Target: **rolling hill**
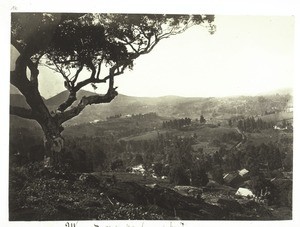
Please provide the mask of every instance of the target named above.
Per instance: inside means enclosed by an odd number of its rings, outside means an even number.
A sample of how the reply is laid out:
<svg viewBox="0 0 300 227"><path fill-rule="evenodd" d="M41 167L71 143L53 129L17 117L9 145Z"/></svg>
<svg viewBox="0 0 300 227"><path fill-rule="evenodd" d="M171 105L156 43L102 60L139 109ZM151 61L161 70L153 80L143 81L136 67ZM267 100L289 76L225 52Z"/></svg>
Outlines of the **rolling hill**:
<svg viewBox="0 0 300 227"><path fill-rule="evenodd" d="M202 113L206 119L214 118L215 119L227 119L231 116L239 114L240 115L245 115L258 116L263 115L265 111L271 111L275 109L277 112L284 111L288 104L290 105L292 98L292 96L288 94L282 95L272 95L264 96L264 100L259 96L244 96L219 98L209 97L210 98L192 97L166 96L160 97L136 97L119 94L111 103L105 104L87 106L78 116L65 123L65 126L70 125L76 125L96 121L103 121L108 117L121 114L123 116L135 114L143 114L151 112L156 112L159 116L171 118L181 118L188 117L192 119L199 118ZM66 100L68 96L68 92L64 91L51 98L44 101L50 110L55 110L62 102ZM10 101L12 105L24 107L28 107L24 97L19 94L11 94ZM84 96L88 96L96 94L85 90L80 90L77 95L77 101L72 105L77 105L80 99Z"/></svg>
<svg viewBox="0 0 300 227"><path fill-rule="evenodd" d="M10 103L11 105L25 108L29 108L29 105L28 105L24 96L20 94L10 94Z"/></svg>

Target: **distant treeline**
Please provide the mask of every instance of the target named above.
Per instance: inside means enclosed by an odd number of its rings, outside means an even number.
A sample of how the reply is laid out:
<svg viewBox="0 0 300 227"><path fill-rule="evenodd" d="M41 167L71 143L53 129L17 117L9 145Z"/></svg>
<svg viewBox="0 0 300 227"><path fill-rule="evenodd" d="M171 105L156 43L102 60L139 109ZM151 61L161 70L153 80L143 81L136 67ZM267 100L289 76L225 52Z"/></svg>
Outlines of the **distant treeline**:
<svg viewBox="0 0 300 227"><path fill-rule="evenodd" d="M123 117L135 119L150 119L158 116L156 112L148 112L150 113L141 114L143 113L135 114L130 114L123 116ZM108 116L106 119L108 120L121 118L122 116L122 114L115 114L117 115Z"/></svg>
<svg viewBox="0 0 300 227"><path fill-rule="evenodd" d="M140 114L133 114L132 113L131 118L136 119L149 119L158 117L157 113L155 112L148 112L150 113Z"/></svg>
<svg viewBox="0 0 300 227"><path fill-rule="evenodd" d="M164 128L168 128L179 129L183 127L191 125L192 120L191 119L186 117L187 118L176 119L168 121L164 121L162 124L163 129Z"/></svg>
<svg viewBox="0 0 300 227"><path fill-rule="evenodd" d="M256 119L253 117L247 117L249 118L239 120L237 123L237 126L240 130L248 132L253 132L259 130L268 129L273 128L274 124L273 122L266 122L264 121L260 118Z"/></svg>
<svg viewBox="0 0 300 227"><path fill-rule="evenodd" d="M112 116L107 117L107 120L114 119L121 118L122 115L121 114L117 114Z"/></svg>

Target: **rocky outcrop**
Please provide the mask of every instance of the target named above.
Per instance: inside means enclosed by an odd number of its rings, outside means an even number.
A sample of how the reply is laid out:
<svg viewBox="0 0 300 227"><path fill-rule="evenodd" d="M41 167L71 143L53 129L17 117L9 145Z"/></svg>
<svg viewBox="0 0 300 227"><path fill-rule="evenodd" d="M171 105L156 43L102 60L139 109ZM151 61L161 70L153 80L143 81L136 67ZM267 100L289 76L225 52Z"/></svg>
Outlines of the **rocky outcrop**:
<svg viewBox="0 0 300 227"><path fill-rule="evenodd" d="M153 205L157 206L163 209L168 215L176 217L180 219L188 219L219 220L225 218L225 213L222 208L206 203L202 199L198 199L193 197L181 195L181 194L169 188L163 187L157 185L154 187L145 187L133 182L119 182L115 184L106 192L108 196L120 201L120 202L131 203L138 205L148 206Z"/></svg>

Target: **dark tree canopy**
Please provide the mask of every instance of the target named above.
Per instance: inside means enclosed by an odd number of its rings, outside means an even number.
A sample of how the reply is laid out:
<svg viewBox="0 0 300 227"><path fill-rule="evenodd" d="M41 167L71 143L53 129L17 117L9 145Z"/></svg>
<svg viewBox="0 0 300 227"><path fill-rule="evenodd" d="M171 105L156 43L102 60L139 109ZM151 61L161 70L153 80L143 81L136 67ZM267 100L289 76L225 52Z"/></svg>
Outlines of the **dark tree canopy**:
<svg viewBox="0 0 300 227"><path fill-rule="evenodd" d="M118 94L114 85L114 77L123 74L126 69L132 69L134 60L142 55L150 53L155 46L162 40L183 32L193 25L201 25L207 27L210 33L215 32L215 26L211 23L215 20L213 15L174 15L152 14L101 14L79 13L13 13L11 21L11 43L19 52L14 71L11 71L11 84L18 88L25 97L30 109L15 107L10 108L11 114L17 115L21 117L36 120L41 126L45 134L46 141L50 141L57 138L61 138L62 123L78 115L87 105L103 103L107 103L114 99ZM55 112L50 113L45 105L38 89L39 66L45 66L60 74L64 79L64 84L69 93L67 100L60 104ZM108 88L106 94L83 97L76 106L71 106L76 100L77 91L90 84L95 87L105 83ZM59 150L63 145L61 140L57 140L55 149L51 143L52 150Z"/></svg>

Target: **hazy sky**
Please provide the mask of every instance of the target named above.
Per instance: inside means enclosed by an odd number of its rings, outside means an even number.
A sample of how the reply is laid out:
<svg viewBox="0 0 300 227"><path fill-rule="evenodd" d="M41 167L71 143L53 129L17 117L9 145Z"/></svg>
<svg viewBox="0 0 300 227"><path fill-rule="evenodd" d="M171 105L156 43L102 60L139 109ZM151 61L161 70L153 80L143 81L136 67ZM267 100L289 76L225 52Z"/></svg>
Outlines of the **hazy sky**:
<svg viewBox="0 0 300 227"><path fill-rule="evenodd" d="M280 88L293 87L293 56L294 18L290 16L216 16L215 23L217 27L215 34L211 35L206 29L200 26L194 26L184 33L162 41L155 47L151 53L143 56L136 60L132 71L127 70L124 74L115 79L119 93L135 96L159 96L168 95L191 96L216 96L251 95ZM41 93L46 99L64 90L61 77L46 68L41 68L39 77ZM93 91L92 87L88 85L84 89Z"/></svg>
<svg viewBox="0 0 300 227"><path fill-rule="evenodd" d="M120 85L119 92L127 94L145 96L173 95L190 96L224 96L240 94L253 94L283 87L291 87L293 83L293 17L269 17L247 16L216 16L217 32L211 36L203 27L194 27L181 35L172 37L159 44L153 52L137 60L133 71L121 77L117 81Z"/></svg>

